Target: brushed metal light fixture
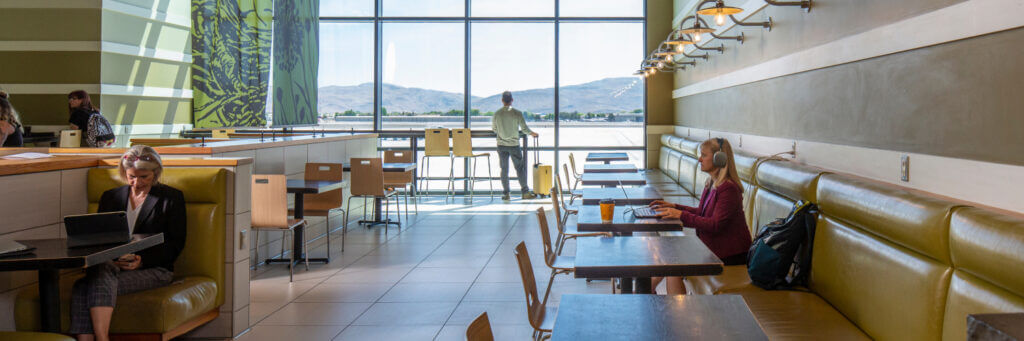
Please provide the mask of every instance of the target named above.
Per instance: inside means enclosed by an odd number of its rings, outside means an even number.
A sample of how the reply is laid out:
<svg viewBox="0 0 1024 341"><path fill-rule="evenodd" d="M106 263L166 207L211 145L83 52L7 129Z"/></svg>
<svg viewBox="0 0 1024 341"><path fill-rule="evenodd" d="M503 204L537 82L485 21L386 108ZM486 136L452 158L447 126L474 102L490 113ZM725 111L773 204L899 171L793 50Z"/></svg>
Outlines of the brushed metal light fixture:
<svg viewBox="0 0 1024 341"><path fill-rule="evenodd" d="M805 10L805 12L810 12L812 5L812 0L792 1L783 1L765 0L765 4L766 3L773 6L799 6Z"/></svg>
<svg viewBox="0 0 1024 341"><path fill-rule="evenodd" d="M726 25L726 16L729 16L743 12L742 8L727 6L725 5L723 0L705 0L698 4L696 14L713 16L715 24L720 27ZM716 4L712 7L701 9L702 6L709 3L713 3Z"/></svg>

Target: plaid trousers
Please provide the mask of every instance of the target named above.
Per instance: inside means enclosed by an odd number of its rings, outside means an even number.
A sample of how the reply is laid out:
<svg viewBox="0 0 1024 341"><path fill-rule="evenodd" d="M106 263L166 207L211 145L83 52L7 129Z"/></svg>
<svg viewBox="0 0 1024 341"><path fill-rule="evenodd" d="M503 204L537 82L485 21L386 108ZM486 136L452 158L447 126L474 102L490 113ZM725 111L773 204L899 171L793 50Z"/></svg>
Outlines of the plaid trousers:
<svg viewBox="0 0 1024 341"><path fill-rule="evenodd" d="M173 280L173 273L161 267L157 267L130 271L123 271L111 262L107 262L86 269L86 276L74 282L71 299L70 314L71 321L69 333L74 334L93 334L93 329L89 309L93 307L114 307L117 296L168 285Z"/></svg>

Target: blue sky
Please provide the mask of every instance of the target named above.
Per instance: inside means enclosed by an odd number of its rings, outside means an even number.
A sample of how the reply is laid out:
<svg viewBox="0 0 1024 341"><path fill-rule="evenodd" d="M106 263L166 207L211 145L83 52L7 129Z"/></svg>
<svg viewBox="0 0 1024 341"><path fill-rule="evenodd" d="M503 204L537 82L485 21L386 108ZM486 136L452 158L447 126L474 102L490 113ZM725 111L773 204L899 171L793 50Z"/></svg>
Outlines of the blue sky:
<svg viewBox="0 0 1024 341"><path fill-rule="evenodd" d="M507 89L513 91L554 86L554 23L509 23L477 22L472 24L471 52L472 92L474 96L489 96ZM385 23L382 30L384 81L392 84L453 92L463 92L464 56L464 24L459 23ZM560 34L560 80L563 85L574 85L605 78L630 76L644 57L642 23L561 23ZM373 25L369 23L322 23L320 30L320 86L337 85L355 85L372 81L373 53ZM473 9L477 15L497 15L503 13L514 15L549 16L554 11L547 6L529 6L551 3L551 0L474 0ZM625 16L634 10L627 0L562 0L562 12L584 16L614 15ZM400 3L406 12L390 13L390 15L407 15L424 12L434 15L445 15L445 8L457 7L457 11L464 11L461 0L385 0L384 7L387 15L390 2ZM361 11L354 0L321 0L321 15L359 15ZM509 8L509 3L517 4L516 11Z"/></svg>

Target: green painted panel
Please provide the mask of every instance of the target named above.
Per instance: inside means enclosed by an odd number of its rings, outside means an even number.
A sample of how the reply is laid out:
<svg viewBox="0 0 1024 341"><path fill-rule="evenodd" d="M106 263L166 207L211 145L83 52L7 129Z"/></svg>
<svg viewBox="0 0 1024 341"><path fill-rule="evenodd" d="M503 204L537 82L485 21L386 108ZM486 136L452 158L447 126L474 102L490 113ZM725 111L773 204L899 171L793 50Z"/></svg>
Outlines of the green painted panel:
<svg viewBox="0 0 1024 341"><path fill-rule="evenodd" d="M265 112L270 62L272 4L270 0L192 0L192 30L193 63L192 80L194 114L193 120L195 128L208 128L230 126L262 126L266 124Z"/></svg>
<svg viewBox="0 0 1024 341"><path fill-rule="evenodd" d="M274 9L274 83L273 101L274 115L273 126L297 125L309 125L317 123L318 67L318 34L319 0L296 0L292 1L276 1Z"/></svg>
<svg viewBox="0 0 1024 341"><path fill-rule="evenodd" d="M105 11L103 15L103 32L102 37L103 41L182 53L191 53L190 38L190 28L165 23L160 21L123 14L117 12Z"/></svg>
<svg viewBox="0 0 1024 341"><path fill-rule="evenodd" d="M0 11L0 41L98 41L101 35L100 14L100 9L39 9L5 8Z"/></svg>
<svg viewBox="0 0 1024 341"><path fill-rule="evenodd" d="M192 104L190 99L182 99L147 97L130 96L102 95L104 103L101 108L104 115L112 124L162 124L166 125L191 123Z"/></svg>
<svg viewBox="0 0 1024 341"><path fill-rule="evenodd" d="M29 94L13 93L10 100L15 109L18 111L22 121L26 125L67 125L69 116L68 109L67 94ZM93 100L93 104L100 105L100 100L99 96L90 96Z"/></svg>
<svg viewBox="0 0 1024 341"><path fill-rule="evenodd" d="M18 83L35 84L97 84L100 79L100 52L38 51L0 51L0 65L4 65L0 76L0 84Z"/></svg>
<svg viewBox="0 0 1024 341"><path fill-rule="evenodd" d="M177 63L136 56L105 53L102 56L102 84L126 85L181 89L191 89L191 63Z"/></svg>

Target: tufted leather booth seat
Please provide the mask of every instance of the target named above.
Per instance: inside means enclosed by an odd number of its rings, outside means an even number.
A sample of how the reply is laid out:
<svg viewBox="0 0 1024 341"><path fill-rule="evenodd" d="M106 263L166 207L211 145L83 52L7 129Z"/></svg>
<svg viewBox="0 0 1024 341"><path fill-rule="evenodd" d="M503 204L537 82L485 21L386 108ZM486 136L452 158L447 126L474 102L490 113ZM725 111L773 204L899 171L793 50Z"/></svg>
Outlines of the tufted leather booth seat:
<svg viewBox="0 0 1024 341"><path fill-rule="evenodd" d="M756 236L759 228L780 217L786 217L795 202L802 200L815 202L815 186L820 176L826 173L824 170L787 161L770 159L759 162L748 154L736 153L738 171L744 184L744 198L745 204L744 211L747 216L751 235ZM763 290L751 284L745 265L724 266L723 273L717 276L707 276L687 277L684 282L690 294L717 294L746 292ZM754 174L753 179L757 185L753 186L743 179L743 174ZM754 164L749 169L743 164Z"/></svg>
<svg viewBox="0 0 1024 341"><path fill-rule="evenodd" d="M228 176L227 171L219 168L166 168L159 181L183 191L186 200L187 234L185 246L175 263L175 280L170 286L119 296L110 328L112 334L139 334L140 339L166 339L185 333L181 326L187 325L193 328L216 317L218 308L224 303L225 273L225 214L227 206ZM39 330L38 289L34 286L19 291L15 306L16 328L21 331ZM96 212L102 192L122 185L116 168L89 169L88 178L89 212ZM61 328L65 332L69 325L69 314L70 288L79 275L65 278L61 280Z"/></svg>

